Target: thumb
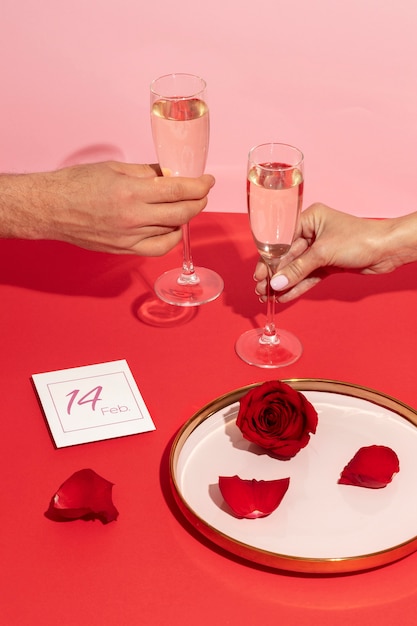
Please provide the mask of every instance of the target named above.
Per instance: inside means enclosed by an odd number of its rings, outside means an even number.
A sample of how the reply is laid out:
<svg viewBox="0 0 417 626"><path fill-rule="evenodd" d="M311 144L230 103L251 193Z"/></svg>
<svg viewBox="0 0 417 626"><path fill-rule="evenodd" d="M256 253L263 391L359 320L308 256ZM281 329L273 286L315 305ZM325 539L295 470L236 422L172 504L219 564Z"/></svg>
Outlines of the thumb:
<svg viewBox="0 0 417 626"><path fill-rule="evenodd" d="M315 270L320 266L315 255L311 253L311 249L308 249L307 251L288 263L273 276L270 281L270 284L273 290L277 291L281 291L292 287L305 279Z"/></svg>

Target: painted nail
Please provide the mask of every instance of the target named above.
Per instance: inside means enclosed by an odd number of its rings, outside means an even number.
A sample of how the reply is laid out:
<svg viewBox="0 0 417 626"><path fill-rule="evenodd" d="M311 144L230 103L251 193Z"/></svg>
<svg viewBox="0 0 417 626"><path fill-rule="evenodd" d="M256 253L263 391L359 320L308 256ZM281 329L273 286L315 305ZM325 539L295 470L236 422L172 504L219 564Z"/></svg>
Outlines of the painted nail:
<svg viewBox="0 0 417 626"><path fill-rule="evenodd" d="M281 274L281 275L274 276L271 280L271 286L273 290L279 291L285 289L288 285L289 281L287 277L286 276Z"/></svg>

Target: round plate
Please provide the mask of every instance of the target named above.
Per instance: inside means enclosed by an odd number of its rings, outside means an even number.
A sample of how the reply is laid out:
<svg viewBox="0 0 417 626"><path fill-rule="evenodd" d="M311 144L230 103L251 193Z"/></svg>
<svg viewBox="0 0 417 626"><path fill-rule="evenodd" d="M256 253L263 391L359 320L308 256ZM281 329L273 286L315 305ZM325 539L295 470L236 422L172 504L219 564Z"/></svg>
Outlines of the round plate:
<svg viewBox="0 0 417 626"><path fill-rule="evenodd" d="M284 381L306 396L318 411L319 421L316 434L312 435L308 445L289 461L279 461L244 439L236 424L240 398L256 385L250 385L226 394L203 407L181 429L172 445L170 457L170 475L173 494L181 511L200 533L231 553L256 563L283 570L310 573L334 573L358 571L383 565L408 555L417 549L417 498L415 494L417 479L417 411L393 398L365 387L329 380L299 379ZM244 479L271 480L290 476L290 486L280 506L268 517L253 519L236 519L225 505L218 486L218 477L237 475ZM338 484L340 473L360 447L376 444L391 447L399 457L400 471L384 489L370 489Z"/></svg>

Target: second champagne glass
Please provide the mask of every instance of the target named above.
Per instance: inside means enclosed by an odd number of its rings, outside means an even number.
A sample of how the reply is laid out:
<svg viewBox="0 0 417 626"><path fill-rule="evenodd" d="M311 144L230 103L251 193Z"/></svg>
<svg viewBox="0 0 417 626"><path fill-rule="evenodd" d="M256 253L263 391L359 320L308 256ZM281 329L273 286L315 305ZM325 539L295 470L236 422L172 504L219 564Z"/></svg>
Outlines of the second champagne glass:
<svg viewBox="0 0 417 626"><path fill-rule="evenodd" d="M207 157L209 141L209 111L206 100L206 82L201 78L191 74L178 73L162 76L151 83L151 122L153 138L160 166L165 175L191 177L198 177L204 173ZM170 270L158 278L155 284L155 291L162 300L172 305L187 306L195 306L215 300L221 294L224 284L222 278L214 271L200 267L194 267L191 252L189 224L182 226L183 242L183 263L182 268Z"/></svg>
<svg viewBox="0 0 417 626"><path fill-rule="evenodd" d="M248 160L247 196L249 219L254 240L258 251L268 268L267 287L267 320L264 328L249 330L240 336L236 344L236 352L246 363L265 368L275 368L288 365L296 361L302 354L302 345L298 338L286 330L277 329L275 325L275 297L268 282L277 269L281 259L288 251L293 240L302 204L303 192L303 155L300 150L288 144L276 143L265 143L250 149Z"/></svg>

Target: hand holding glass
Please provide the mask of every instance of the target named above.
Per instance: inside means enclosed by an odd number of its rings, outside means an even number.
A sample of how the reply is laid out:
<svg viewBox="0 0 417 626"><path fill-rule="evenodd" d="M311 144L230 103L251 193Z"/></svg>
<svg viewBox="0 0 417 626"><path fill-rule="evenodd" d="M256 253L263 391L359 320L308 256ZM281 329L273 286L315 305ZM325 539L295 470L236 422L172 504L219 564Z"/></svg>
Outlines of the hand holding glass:
<svg viewBox="0 0 417 626"><path fill-rule="evenodd" d="M259 253L268 267L267 292L267 320L264 328L247 331L236 342L236 352L246 363L265 368L276 368L291 364L302 355L302 346L298 338L286 330L275 329L275 297L269 283L271 277L277 270L280 260L288 251L293 240L302 204L303 192L303 155L296 147L279 143L267 143L251 148L248 159L247 192L248 210L251 230Z"/></svg>
<svg viewBox="0 0 417 626"><path fill-rule="evenodd" d="M198 177L204 173L209 143L209 112L205 95L206 83L200 77L188 74L169 74L154 80L151 85L151 122L153 138L160 166L164 175L192 177ZM157 279L155 286L156 293L164 301L170 304L182 306L194 306L209 302L218 297L223 289L223 281L217 273L206 268L194 267L191 253L189 224L182 226L183 242L183 268L170 270Z"/></svg>

